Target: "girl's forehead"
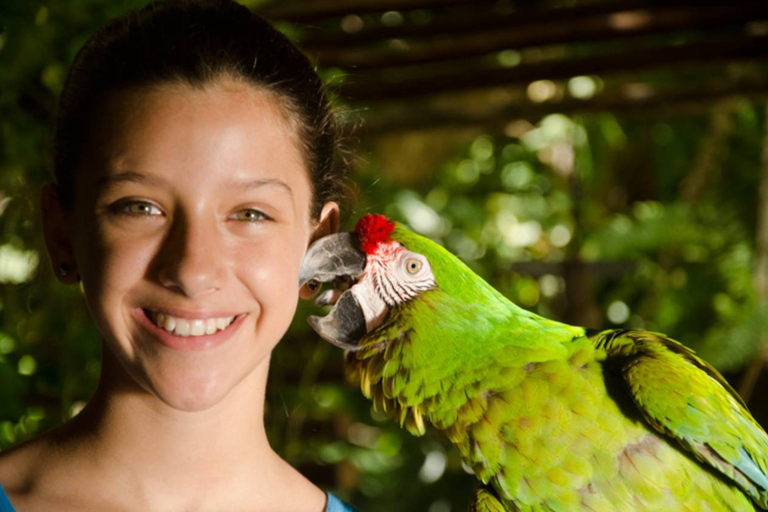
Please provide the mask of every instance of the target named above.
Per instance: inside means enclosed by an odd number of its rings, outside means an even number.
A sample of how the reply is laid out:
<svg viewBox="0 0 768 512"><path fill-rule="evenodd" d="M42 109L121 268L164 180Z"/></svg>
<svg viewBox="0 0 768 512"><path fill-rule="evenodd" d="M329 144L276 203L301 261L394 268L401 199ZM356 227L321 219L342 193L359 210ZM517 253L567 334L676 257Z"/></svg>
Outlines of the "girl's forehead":
<svg viewBox="0 0 768 512"><path fill-rule="evenodd" d="M138 165L154 166L158 170L172 161L180 165L206 164L215 168L227 166L231 172L248 173L251 166L263 171L273 167L290 174L293 169L300 169L302 179L308 179L305 162L293 127L285 118L285 111L271 93L245 83L229 80L200 87L177 83L173 83L116 91L106 97L97 112L86 160L96 164L94 168L99 172L108 172Z"/></svg>
<svg viewBox="0 0 768 512"><path fill-rule="evenodd" d="M292 129L293 123L275 93L234 79L223 78L213 82L199 86L178 82L166 82L152 85L119 89L108 93L98 106L95 115L95 132L113 135L121 135L123 131L137 123L144 125L148 123L166 125L176 117L183 116L188 120L195 114L204 113L208 116L196 116L193 120L210 124L215 118L212 114L218 113L220 119L229 119L233 122L249 122L254 126L270 123L270 130L282 131L281 135L295 136Z"/></svg>

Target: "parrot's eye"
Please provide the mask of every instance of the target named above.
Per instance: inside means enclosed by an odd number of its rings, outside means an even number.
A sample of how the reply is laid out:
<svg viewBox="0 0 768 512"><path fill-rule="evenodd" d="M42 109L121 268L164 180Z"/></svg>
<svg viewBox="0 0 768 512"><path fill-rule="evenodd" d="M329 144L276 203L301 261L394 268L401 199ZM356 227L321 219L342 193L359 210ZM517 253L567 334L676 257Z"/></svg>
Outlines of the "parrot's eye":
<svg viewBox="0 0 768 512"><path fill-rule="evenodd" d="M406 268L409 274L414 274L418 273L421 269L423 264L420 260L414 258L410 259L406 262Z"/></svg>

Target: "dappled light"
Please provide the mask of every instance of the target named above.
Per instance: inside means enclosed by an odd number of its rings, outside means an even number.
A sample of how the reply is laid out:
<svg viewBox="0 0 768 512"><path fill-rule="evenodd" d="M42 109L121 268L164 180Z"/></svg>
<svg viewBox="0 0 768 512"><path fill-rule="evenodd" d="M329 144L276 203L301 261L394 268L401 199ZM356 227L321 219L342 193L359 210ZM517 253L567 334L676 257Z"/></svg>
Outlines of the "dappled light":
<svg viewBox="0 0 768 512"><path fill-rule="evenodd" d="M343 125L357 203L343 213L345 231L365 213L383 213L442 244L513 302L542 316L592 328L641 328L665 333L687 345L720 370L745 397L759 422L767 425L768 293L768 10L763 2L719 3L693 8L651 2L641 8L621 6L623 2L593 2L439 1L310 1L243 2L271 19L304 49L327 84ZM41 185L49 177L52 119L69 63L86 37L109 18L145 1L103 2L68 0L56 3L11 2L0 8L0 65L5 75L0 109L0 450L11 446L80 413L99 380L100 341L78 288L57 285L43 246L37 202ZM274 449L316 483L368 512L401 511L455 512L464 510L476 483L450 444L436 436L413 437L375 409L344 377L341 351L316 337L305 320L319 308L302 300L290 330L273 354L264 423Z"/></svg>

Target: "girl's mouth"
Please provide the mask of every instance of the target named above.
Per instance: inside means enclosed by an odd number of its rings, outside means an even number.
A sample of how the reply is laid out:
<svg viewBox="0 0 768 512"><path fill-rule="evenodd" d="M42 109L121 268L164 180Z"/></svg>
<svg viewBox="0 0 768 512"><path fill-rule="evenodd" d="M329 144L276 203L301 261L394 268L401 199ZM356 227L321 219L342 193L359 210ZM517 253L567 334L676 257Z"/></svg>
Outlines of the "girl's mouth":
<svg viewBox="0 0 768 512"><path fill-rule="evenodd" d="M236 316L232 316L215 318L197 319L176 317L169 314L144 309L144 313L154 325L164 330L177 336L186 337L194 337L214 334L225 329L234 322Z"/></svg>
<svg viewBox="0 0 768 512"><path fill-rule="evenodd" d="M189 351L205 350L221 345L231 337L250 314L246 313L230 316L203 318L179 317L163 312L138 307L135 311L137 320L152 336L154 340L171 349Z"/></svg>

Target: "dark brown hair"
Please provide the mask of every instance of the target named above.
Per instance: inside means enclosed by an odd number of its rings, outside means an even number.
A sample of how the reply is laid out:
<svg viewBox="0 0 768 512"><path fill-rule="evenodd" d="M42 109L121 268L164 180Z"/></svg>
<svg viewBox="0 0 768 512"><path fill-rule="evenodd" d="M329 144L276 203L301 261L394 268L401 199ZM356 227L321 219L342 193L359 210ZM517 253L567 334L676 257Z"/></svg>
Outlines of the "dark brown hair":
<svg viewBox="0 0 768 512"><path fill-rule="evenodd" d="M339 142L336 124L321 81L308 60L286 37L257 15L232 0L171 0L154 3L113 20L93 35L75 57L59 101L54 144L54 172L63 206L70 210L74 202L77 169L89 141L94 114L107 94L116 91L165 83L183 83L196 87L203 87L229 75L267 91L276 99L295 130L295 138L304 156L313 190L312 217L317 218L324 203L328 201L347 202L346 168L337 156Z"/></svg>

